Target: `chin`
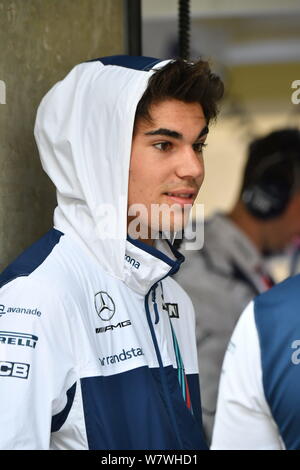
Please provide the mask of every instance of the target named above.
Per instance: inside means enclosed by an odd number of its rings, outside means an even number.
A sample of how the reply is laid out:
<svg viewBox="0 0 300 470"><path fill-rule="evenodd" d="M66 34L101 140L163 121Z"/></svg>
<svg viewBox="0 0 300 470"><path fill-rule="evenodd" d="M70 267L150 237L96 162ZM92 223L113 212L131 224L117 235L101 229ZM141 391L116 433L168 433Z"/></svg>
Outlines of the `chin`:
<svg viewBox="0 0 300 470"><path fill-rule="evenodd" d="M174 205L168 206L161 212L159 219L159 228L161 232L168 232L173 233L182 231L187 224L189 219L190 213L191 208L189 207L187 211L178 205Z"/></svg>

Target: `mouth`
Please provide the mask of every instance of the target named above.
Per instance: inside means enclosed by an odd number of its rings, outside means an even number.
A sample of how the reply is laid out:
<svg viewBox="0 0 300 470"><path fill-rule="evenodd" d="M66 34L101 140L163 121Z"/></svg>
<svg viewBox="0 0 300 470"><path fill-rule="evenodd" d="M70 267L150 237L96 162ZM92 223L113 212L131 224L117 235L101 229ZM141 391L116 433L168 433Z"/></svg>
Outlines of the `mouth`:
<svg viewBox="0 0 300 470"><path fill-rule="evenodd" d="M187 190L189 189L180 189L175 191L167 192L163 193L164 195L165 196L175 204L175 203L180 205L183 206L186 204L193 204L197 194L197 191L193 189Z"/></svg>

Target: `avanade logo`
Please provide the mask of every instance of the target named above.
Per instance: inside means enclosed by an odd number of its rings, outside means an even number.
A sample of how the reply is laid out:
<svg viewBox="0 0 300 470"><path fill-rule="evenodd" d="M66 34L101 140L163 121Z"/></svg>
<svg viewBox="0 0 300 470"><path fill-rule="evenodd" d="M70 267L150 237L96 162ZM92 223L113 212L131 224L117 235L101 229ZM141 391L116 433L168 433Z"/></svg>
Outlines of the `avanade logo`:
<svg viewBox="0 0 300 470"><path fill-rule="evenodd" d="M39 317L43 314L36 308L30 308L18 307L14 307L10 306L6 308L5 305L1 304L0 305L0 316L1 318L4 314L13 313L23 314L30 315L34 315Z"/></svg>

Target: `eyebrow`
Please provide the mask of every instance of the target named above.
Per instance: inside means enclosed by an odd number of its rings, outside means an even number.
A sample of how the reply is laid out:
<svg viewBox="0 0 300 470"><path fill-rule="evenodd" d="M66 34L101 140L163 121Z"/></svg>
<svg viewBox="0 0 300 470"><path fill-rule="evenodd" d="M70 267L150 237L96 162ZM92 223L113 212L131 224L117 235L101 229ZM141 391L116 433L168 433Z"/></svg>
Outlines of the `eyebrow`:
<svg viewBox="0 0 300 470"><path fill-rule="evenodd" d="M155 136L156 135L160 135L169 137L173 138L182 139L183 137L184 136L180 133L176 131L164 128L159 128L159 129L151 131L145 133L145 135ZM199 135L196 140L197 140L204 136L208 134L209 130L208 126L205 126L201 131Z"/></svg>

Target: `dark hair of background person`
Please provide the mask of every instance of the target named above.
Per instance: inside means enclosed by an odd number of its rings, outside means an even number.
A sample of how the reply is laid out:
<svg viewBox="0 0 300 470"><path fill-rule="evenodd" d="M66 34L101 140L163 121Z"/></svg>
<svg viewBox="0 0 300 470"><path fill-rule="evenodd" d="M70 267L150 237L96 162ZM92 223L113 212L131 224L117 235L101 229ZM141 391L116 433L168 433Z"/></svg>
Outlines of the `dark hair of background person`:
<svg viewBox="0 0 300 470"><path fill-rule="evenodd" d="M260 180L267 179L278 185L285 185L289 186L291 194L300 189L300 131L295 128L287 128L271 132L266 136L256 139L249 145L247 162L245 167L241 190L241 193L248 187L256 183Z"/></svg>

